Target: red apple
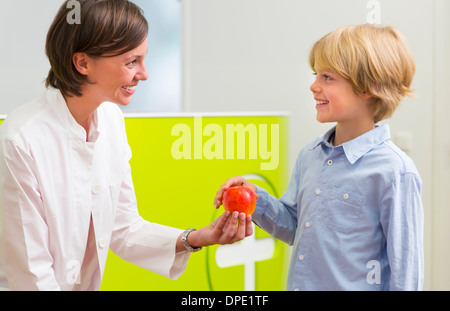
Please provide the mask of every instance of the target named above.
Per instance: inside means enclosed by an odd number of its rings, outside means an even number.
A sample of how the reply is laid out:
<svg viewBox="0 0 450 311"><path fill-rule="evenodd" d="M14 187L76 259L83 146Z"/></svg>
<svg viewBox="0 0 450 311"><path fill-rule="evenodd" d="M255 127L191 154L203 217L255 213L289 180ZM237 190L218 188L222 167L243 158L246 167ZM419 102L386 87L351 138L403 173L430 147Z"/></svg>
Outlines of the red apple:
<svg viewBox="0 0 450 311"><path fill-rule="evenodd" d="M250 188L243 186L235 186L237 187L232 187L226 190L223 195L223 205L226 211L232 212L237 211L240 213L244 213L247 215L252 215L255 209L256 203L258 196L257 194L253 192Z"/></svg>

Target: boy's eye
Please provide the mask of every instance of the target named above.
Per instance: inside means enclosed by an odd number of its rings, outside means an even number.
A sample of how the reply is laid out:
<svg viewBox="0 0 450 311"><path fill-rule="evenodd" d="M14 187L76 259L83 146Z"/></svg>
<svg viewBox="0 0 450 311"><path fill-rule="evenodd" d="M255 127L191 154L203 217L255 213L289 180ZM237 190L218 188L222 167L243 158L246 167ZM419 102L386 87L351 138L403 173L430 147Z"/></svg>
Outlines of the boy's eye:
<svg viewBox="0 0 450 311"><path fill-rule="evenodd" d="M322 75L323 79L329 81L329 80L333 80L333 78L327 74L322 74L321 77ZM319 75L315 72L313 72L313 75L315 76Z"/></svg>

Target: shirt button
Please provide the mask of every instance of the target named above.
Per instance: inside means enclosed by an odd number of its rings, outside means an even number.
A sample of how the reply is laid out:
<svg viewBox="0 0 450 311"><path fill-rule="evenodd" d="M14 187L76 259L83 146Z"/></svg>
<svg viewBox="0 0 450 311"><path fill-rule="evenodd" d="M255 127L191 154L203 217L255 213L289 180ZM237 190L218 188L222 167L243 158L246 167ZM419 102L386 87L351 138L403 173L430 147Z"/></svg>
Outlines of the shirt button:
<svg viewBox="0 0 450 311"><path fill-rule="evenodd" d="M305 225L308 229L311 225L310 222L306 222Z"/></svg>
<svg viewBox="0 0 450 311"><path fill-rule="evenodd" d="M302 255L300 255L299 258L300 261L303 261L304 260L304 256Z"/></svg>
<svg viewBox="0 0 450 311"><path fill-rule="evenodd" d="M100 185L93 185L91 189L91 190L93 194L97 194L100 193L100 189L101 191Z"/></svg>
<svg viewBox="0 0 450 311"><path fill-rule="evenodd" d="M328 162L327 162L330 167L333 163L333 161L332 160L328 160Z"/></svg>
<svg viewBox="0 0 450 311"><path fill-rule="evenodd" d="M315 192L317 195L320 195L321 191L320 189L316 189Z"/></svg>
<svg viewBox="0 0 450 311"><path fill-rule="evenodd" d="M344 194L343 198L344 196L344 199L348 199L349 198L349 194L345 193L347 194Z"/></svg>
<svg viewBox="0 0 450 311"><path fill-rule="evenodd" d="M103 249L104 247L105 249L106 243L104 239L100 239L98 243L99 248Z"/></svg>

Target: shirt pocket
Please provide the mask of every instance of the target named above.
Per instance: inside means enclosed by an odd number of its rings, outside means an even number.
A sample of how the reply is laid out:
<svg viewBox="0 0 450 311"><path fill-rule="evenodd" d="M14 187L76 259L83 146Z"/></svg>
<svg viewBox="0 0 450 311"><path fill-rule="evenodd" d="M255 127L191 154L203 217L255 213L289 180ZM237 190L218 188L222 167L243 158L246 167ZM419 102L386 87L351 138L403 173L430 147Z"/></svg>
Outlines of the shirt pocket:
<svg viewBox="0 0 450 311"><path fill-rule="evenodd" d="M330 189L330 198L325 205L323 219L324 224L328 229L337 231L339 232L348 233L352 231L357 227L360 217L362 206L364 200L363 197L353 192L348 191L335 187Z"/></svg>

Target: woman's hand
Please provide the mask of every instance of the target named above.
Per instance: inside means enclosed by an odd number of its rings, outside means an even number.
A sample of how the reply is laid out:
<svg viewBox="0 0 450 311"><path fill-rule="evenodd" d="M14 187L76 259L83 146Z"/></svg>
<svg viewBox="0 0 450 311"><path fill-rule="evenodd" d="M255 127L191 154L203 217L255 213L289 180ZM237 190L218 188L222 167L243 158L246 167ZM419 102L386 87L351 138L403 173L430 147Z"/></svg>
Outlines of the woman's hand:
<svg viewBox="0 0 450 311"><path fill-rule="evenodd" d="M246 215L243 213L234 212L231 214L227 211L208 226L192 232L188 235L187 240L190 245L194 248L209 246L216 244L223 245L235 243L253 234L252 217L251 215ZM252 191L256 193L256 186L242 177L238 176L229 179L221 186L217 192L214 202L216 209L222 205L222 201L223 193L229 188L235 186L244 186L249 187ZM186 249L182 244L180 235L177 242L177 251L182 251Z"/></svg>
<svg viewBox="0 0 450 311"><path fill-rule="evenodd" d="M197 234L192 237L192 242L195 247L196 245L203 246L207 246L215 244L223 245L235 243L253 234L252 219L251 215L246 215L243 213L233 212L230 216L230 212L226 211L223 215L215 220L212 224L197 231ZM188 242L191 241L188 237Z"/></svg>
<svg viewBox="0 0 450 311"><path fill-rule="evenodd" d="M227 211L208 226L192 232L188 235L187 242L194 248L203 247L216 244L223 245L235 243L253 234L252 220L251 215L239 214L237 211L230 215L230 212ZM182 251L186 249L181 242L181 235L177 242L177 251Z"/></svg>
<svg viewBox="0 0 450 311"><path fill-rule="evenodd" d="M216 196L214 199L214 205L217 210L222 204L223 193L228 189L231 187L238 186L245 186L249 188L254 192L256 193L256 186L253 184L249 182L244 178L239 176L237 176L229 179L221 186L217 192Z"/></svg>

